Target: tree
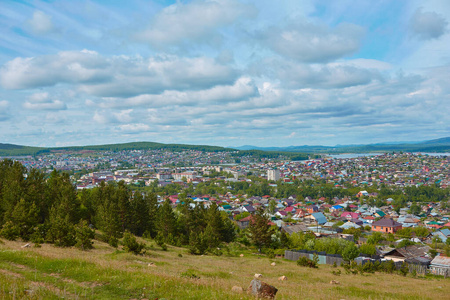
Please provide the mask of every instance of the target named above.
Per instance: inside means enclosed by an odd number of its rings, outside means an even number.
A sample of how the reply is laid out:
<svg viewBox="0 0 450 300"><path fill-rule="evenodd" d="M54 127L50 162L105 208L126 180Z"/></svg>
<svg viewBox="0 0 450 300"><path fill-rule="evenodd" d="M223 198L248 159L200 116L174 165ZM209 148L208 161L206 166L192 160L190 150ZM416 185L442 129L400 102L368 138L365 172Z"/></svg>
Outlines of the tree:
<svg viewBox="0 0 450 300"><path fill-rule="evenodd" d="M360 252L356 245L353 243L351 243L347 245L342 252L342 257L345 261L349 262L354 260L357 256L358 257Z"/></svg>
<svg viewBox="0 0 450 300"><path fill-rule="evenodd" d="M83 220L75 227L76 235L76 242L75 246L80 249L83 250L88 250L93 248L93 244L92 240L94 237L94 231L88 226L87 221Z"/></svg>
<svg viewBox="0 0 450 300"><path fill-rule="evenodd" d="M164 203L159 209L159 217L157 225L158 230L158 234L160 233L164 239L165 243L172 243L171 239L176 235L176 227L177 227L175 215L170 202L168 198Z"/></svg>
<svg viewBox="0 0 450 300"><path fill-rule="evenodd" d="M374 245L365 243L366 244L362 244L359 248L359 251L364 254L371 256L376 254L376 247Z"/></svg>
<svg viewBox="0 0 450 300"><path fill-rule="evenodd" d="M47 234L47 239L58 247L70 247L76 244L75 230L74 226L70 221L70 216L62 214L64 210L61 205L57 207L53 206L50 212L49 224L50 226L49 230Z"/></svg>
<svg viewBox="0 0 450 300"><path fill-rule="evenodd" d="M127 231L125 231L123 239L124 250L128 252L131 252L137 255L138 254L140 254L145 247L145 244L143 243L139 243L134 235Z"/></svg>
<svg viewBox="0 0 450 300"><path fill-rule="evenodd" d="M270 226L268 223L268 219L265 217L263 209L260 207L252 217L250 221L248 229L249 229L251 236L251 240L253 244L257 247L260 253L262 247L269 247L271 242L271 237L272 233L270 231Z"/></svg>

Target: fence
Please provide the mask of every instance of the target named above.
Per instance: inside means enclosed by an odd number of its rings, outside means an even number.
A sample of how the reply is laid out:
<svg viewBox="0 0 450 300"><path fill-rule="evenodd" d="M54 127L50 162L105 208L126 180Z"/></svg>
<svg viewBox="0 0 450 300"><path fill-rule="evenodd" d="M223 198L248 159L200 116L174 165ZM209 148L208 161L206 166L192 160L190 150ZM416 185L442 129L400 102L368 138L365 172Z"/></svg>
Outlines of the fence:
<svg viewBox="0 0 450 300"><path fill-rule="evenodd" d="M343 261L342 256L336 254L334 255L323 252L304 250L285 250L285 258L293 261L297 261L300 257L305 257L313 260L314 254L317 254L318 258L319 259L318 264L332 264L336 263L336 265L340 265Z"/></svg>
<svg viewBox="0 0 450 300"><path fill-rule="evenodd" d="M310 259L314 259L313 258L316 253L318 257L318 264L329 264L331 265L335 263L339 266L344 261L341 255L335 254L328 254L324 252L313 251L305 250L285 250L285 258L289 260L296 261L301 257L305 257ZM426 274L430 272L428 269L428 264L424 264L414 263L409 262L408 264L409 272L413 272L415 270L417 274ZM371 258L363 257L359 257L355 259L355 263L364 265L369 262L373 263L377 261L381 263L382 261L380 256L375 255ZM439 275L449 276L450 272L448 269L443 271L436 269L433 273ZM394 262L396 269L401 269L403 262L399 261Z"/></svg>

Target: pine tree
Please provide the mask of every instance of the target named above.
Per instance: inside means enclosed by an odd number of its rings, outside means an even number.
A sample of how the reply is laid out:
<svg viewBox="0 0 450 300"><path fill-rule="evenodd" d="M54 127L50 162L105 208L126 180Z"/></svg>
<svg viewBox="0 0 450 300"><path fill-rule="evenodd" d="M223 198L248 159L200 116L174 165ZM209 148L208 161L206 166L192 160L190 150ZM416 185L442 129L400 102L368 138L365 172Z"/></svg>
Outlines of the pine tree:
<svg viewBox="0 0 450 300"><path fill-rule="evenodd" d="M149 210L146 202L141 193L137 192L136 191L131 202L130 209L131 210L130 215L130 222L129 226L130 232L138 236L142 236L144 232L149 230Z"/></svg>
<svg viewBox="0 0 450 300"><path fill-rule="evenodd" d="M54 205L50 212L49 225L49 229L47 233L47 238L50 242L55 244L55 246L60 247L67 247L74 246L76 243L75 228L73 224L70 220L70 215L65 214L65 208L63 204L58 206Z"/></svg>
<svg viewBox="0 0 450 300"><path fill-rule="evenodd" d="M75 246L80 249L83 250L88 250L93 248L93 243L92 239L94 238L94 231L88 226L87 221L83 220L77 225L75 229L76 231L76 242Z"/></svg>
<svg viewBox="0 0 450 300"><path fill-rule="evenodd" d="M268 219L264 216L264 212L260 207L252 217L248 228L251 234L251 240L253 244L257 247L260 253L262 247L269 247L271 242L271 237L270 226L268 223Z"/></svg>
<svg viewBox="0 0 450 300"><path fill-rule="evenodd" d="M176 218L170 202L168 199L167 199L162 206L158 209L159 215L158 222L157 224L158 234L160 233L164 238L167 243L169 243L173 241L169 241L169 237L175 237L177 232L176 231Z"/></svg>

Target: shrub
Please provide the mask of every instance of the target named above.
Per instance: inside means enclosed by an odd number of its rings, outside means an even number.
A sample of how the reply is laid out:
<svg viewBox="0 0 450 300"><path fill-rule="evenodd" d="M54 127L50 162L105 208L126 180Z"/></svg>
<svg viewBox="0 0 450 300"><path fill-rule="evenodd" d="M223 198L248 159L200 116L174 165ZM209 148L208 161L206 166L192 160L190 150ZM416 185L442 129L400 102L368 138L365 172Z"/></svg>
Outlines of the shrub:
<svg viewBox="0 0 450 300"><path fill-rule="evenodd" d="M318 268L317 262L306 257L301 256L297 261L297 265L312 268Z"/></svg>
<svg viewBox="0 0 450 300"><path fill-rule="evenodd" d="M124 248L127 252L131 252L135 254L140 254L143 249L144 249L145 245L146 244L137 242L136 237L130 233L126 231L124 234L123 242Z"/></svg>
<svg viewBox="0 0 450 300"><path fill-rule="evenodd" d="M276 258L275 257L275 253L273 249L267 249L266 252L267 257L270 259Z"/></svg>
<svg viewBox="0 0 450 300"><path fill-rule="evenodd" d="M19 235L19 231L15 225L10 221L7 221L3 226L0 232L0 235L6 239L12 241L17 239Z"/></svg>
<svg viewBox="0 0 450 300"><path fill-rule="evenodd" d="M166 246L164 237L162 233L160 232L159 231L155 238L155 241L157 245L161 247L163 251L167 251L167 246Z"/></svg>
<svg viewBox="0 0 450 300"><path fill-rule="evenodd" d="M195 270L191 269L186 270L185 272L181 273L181 277L193 279L200 279L200 278L195 272Z"/></svg>

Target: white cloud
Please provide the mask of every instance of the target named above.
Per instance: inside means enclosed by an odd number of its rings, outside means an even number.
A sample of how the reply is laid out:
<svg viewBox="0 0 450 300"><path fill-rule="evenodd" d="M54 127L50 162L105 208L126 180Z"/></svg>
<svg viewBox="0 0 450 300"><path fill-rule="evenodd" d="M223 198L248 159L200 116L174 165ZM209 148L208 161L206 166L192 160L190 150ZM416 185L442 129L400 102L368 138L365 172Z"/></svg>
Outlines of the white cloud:
<svg viewBox="0 0 450 300"><path fill-rule="evenodd" d="M134 35L137 40L146 42L157 48L163 48L167 46L177 45L181 42L191 41L204 42L218 37L219 35L216 31L217 28L231 24L242 15L247 14L251 10L248 6L233 0L222 0L210 1L199 0L184 4L179 2L165 8L153 19L151 25L146 29Z"/></svg>
<svg viewBox="0 0 450 300"><path fill-rule="evenodd" d="M136 123L138 124L129 124L119 125L118 127L120 131L127 133L140 133L148 131L151 129L149 125L141 123Z"/></svg>
<svg viewBox="0 0 450 300"><path fill-rule="evenodd" d="M69 51L56 54L31 58L17 58L6 63L0 70L0 81L4 88L11 89L24 89L51 86L59 84L75 84L83 91L92 95L110 97L127 97L147 93L160 93L166 90L174 89L179 90L195 90L209 88L219 84L231 84L236 78L237 72L228 66L217 63L214 59L206 57L183 58L174 56L159 56L146 59L138 56L133 57L125 56L105 57L91 51Z"/></svg>
<svg viewBox="0 0 450 300"><path fill-rule="evenodd" d="M348 56L354 53L359 49L362 38L364 34L364 29L357 25L345 23L340 24L333 29L323 24L317 24L304 21L302 22L292 23L282 28L278 27L271 27L266 32L261 35L263 42L274 51L282 55L295 60L303 62L326 62L335 60L342 57Z"/></svg>
<svg viewBox="0 0 450 300"><path fill-rule="evenodd" d="M48 92L43 92L39 93L35 93L30 96L28 101L25 102L23 106L25 109L34 110L64 110L67 108L65 103L60 100L51 98Z"/></svg>
<svg viewBox="0 0 450 300"><path fill-rule="evenodd" d="M229 102L240 101L244 100L250 97L257 96L258 91L253 81L248 77L241 77L232 85L219 85L211 88L198 91L174 91L176 90L165 91L160 94L144 94L125 99L119 98L105 98L105 101L99 105L104 108L113 107L144 106L159 107L163 107L176 105L187 106L210 105L216 103L224 104Z"/></svg>
<svg viewBox="0 0 450 300"><path fill-rule="evenodd" d="M52 22L52 17L48 15L41 11L37 10L33 14L32 18L27 21L27 27L30 31L34 33L34 34L41 35L47 34L55 31L55 28Z"/></svg>
<svg viewBox="0 0 450 300"><path fill-rule="evenodd" d="M9 107L10 106L8 101L4 100L1 100L0 103L0 122L8 120L11 117L8 111Z"/></svg>
<svg viewBox="0 0 450 300"><path fill-rule="evenodd" d="M436 39L440 37L447 31L447 27L448 23L446 19L441 15L435 12L423 12L423 8L418 8L412 17L410 25L413 34L419 38L425 40L432 39Z"/></svg>
<svg viewBox="0 0 450 300"><path fill-rule="evenodd" d="M279 59L269 59L264 61L256 63L251 69L257 75L271 78L274 80L279 80L281 84L287 87L295 89L304 88L343 88L360 85L364 85L368 84L374 80L382 78L378 70L381 66L376 65L376 68L370 69L359 67L362 63L352 61L348 62L331 63L327 64L312 64L298 63L294 61Z"/></svg>

